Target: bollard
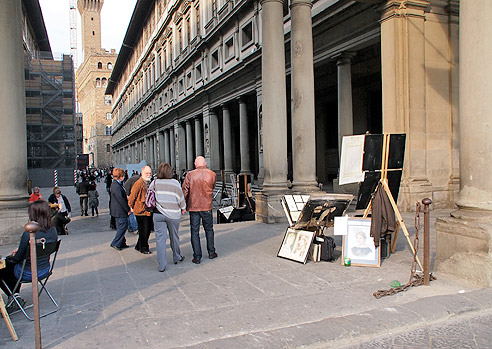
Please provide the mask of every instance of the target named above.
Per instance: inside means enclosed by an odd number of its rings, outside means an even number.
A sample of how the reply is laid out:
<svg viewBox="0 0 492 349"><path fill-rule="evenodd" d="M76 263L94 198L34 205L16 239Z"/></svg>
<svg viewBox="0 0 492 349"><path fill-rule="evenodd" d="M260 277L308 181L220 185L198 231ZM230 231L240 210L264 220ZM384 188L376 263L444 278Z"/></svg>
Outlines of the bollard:
<svg viewBox="0 0 492 349"><path fill-rule="evenodd" d="M40 317L38 285L37 266L36 241L36 232L40 230L40 226L37 222L31 221L24 226L24 228L30 235L30 257L31 267L32 283L33 307L34 317L35 337L35 341L36 349L41 349L41 338Z"/></svg>
<svg viewBox="0 0 492 349"><path fill-rule="evenodd" d="M429 206L432 202L431 198L426 198L421 201L424 206L424 248L423 255L424 253L423 259L424 259L423 263L423 267L424 285L429 286L430 282L430 211Z"/></svg>

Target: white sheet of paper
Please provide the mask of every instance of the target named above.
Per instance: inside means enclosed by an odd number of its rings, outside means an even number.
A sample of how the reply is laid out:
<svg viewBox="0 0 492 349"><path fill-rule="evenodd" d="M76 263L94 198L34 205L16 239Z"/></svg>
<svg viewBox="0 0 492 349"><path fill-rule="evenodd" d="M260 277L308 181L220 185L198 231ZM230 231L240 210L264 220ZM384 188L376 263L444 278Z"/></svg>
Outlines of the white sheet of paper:
<svg viewBox="0 0 492 349"><path fill-rule="evenodd" d="M339 185L360 182L364 180L364 174L362 170L363 156L365 135L359 135L355 136L344 136L342 140L342 147L339 180Z"/></svg>
<svg viewBox="0 0 492 349"><path fill-rule="evenodd" d="M347 235L348 223L348 216L344 216L340 217L334 217L334 235Z"/></svg>

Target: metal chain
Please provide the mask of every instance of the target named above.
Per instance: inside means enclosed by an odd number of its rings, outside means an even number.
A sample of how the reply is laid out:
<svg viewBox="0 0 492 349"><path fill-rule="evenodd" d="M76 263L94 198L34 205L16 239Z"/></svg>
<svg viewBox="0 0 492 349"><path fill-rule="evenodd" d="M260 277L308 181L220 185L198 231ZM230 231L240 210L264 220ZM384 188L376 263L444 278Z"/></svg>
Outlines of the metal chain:
<svg viewBox="0 0 492 349"><path fill-rule="evenodd" d="M417 256L419 244L420 215L421 207L420 203L418 201L416 204L415 226L415 230L416 230L413 244L415 251L413 260L411 268L410 276L409 280L407 284L396 287L386 290L379 290L373 293L373 296L378 299L384 296L389 296L405 291L409 288L419 286L424 284L424 279L423 274L419 275L416 271L417 261ZM430 281L437 279L430 273Z"/></svg>

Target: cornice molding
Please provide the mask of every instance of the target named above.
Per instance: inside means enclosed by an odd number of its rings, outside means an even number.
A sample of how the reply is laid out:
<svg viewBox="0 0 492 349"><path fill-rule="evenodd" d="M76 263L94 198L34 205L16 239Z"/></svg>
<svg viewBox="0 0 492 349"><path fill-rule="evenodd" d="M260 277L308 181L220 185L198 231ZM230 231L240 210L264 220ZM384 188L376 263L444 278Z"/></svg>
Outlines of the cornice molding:
<svg viewBox="0 0 492 349"><path fill-rule="evenodd" d="M425 19L425 13L430 11L430 0L390 0L385 3L380 7L381 17L380 23L396 17L413 17Z"/></svg>

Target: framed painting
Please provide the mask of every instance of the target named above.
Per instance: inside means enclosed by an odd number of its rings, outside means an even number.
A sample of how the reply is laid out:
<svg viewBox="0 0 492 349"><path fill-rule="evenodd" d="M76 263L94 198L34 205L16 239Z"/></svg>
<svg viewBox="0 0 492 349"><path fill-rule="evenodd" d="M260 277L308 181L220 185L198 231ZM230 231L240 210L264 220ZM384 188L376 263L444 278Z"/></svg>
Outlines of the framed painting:
<svg viewBox="0 0 492 349"><path fill-rule="evenodd" d="M374 245L374 238L370 236L371 219L349 218L347 226L347 234L343 236L342 255L342 264L346 256L351 259L351 265L358 266L380 267L380 249Z"/></svg>
<svg viewBox="0 0 492 349"><path fill-rule="evenodd" d="M308 254L313 240L316 232L312 231L296 230L288 227L285 234L280 248L277 255L279 257L288 259L305 264L307 260Z"/></svg>

